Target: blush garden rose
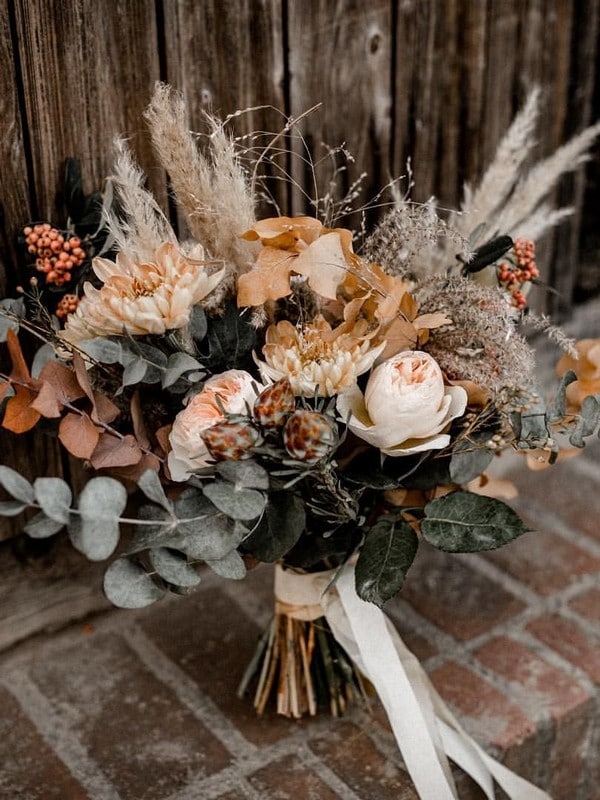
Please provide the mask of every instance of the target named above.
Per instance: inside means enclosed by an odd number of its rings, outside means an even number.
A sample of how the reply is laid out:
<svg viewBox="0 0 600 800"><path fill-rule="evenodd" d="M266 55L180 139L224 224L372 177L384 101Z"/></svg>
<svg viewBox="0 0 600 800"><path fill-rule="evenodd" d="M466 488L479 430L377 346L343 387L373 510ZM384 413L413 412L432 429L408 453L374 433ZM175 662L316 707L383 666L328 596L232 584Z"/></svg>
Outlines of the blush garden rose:
<svg viewBox="0 0 600 800"><path fill-rule="evenodd" d="M169 438L172 449L168 456L168 466L172 479L179 482L187 479L193 471L205 467L211 460L209 452L202 438L202 434L211 427L225 419L223 411L230 414L246 414L248 405L251 408L261 387L248 372L241 370L228 370L212 378L206 382L201 392L192 397L185 409L176 416Z"/></svg>
<svg viewBox="0 0 600 800"><path fill-rule="evenodd" d="M377 366L370 375L364 395L357 386L339 395L337 402L338 411L355 435L390 456L400 456L433 449L441 449L450 443L450 436L442 432L449 422L464 413L467 401L467 392L460 386L445 386L441 368L428 353L416 351L404 351Z"/></svg>

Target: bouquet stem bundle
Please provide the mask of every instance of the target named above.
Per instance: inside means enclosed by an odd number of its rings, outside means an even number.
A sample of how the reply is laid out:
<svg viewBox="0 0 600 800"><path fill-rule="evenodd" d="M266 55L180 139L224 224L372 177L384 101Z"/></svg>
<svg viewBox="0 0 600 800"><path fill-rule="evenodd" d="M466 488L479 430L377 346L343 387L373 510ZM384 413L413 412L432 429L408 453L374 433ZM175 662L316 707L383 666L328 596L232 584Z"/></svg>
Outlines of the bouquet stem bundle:
<svg viewBox="0 0 600 800"><path fill-rule="evenodd" d="M334 637L325 617L309 620L299 619L285 612L276 612L269 625L259 640L258 645L238 688L238 696L244 696L252 683L256 681L253 703L258 715L262 715L268 706L274 703L278 714L297 719L305 715L315 716L320 708L328 708L333 717L342 715L350 703L358 699L367 700L365 681L350 658Z"/></svg>

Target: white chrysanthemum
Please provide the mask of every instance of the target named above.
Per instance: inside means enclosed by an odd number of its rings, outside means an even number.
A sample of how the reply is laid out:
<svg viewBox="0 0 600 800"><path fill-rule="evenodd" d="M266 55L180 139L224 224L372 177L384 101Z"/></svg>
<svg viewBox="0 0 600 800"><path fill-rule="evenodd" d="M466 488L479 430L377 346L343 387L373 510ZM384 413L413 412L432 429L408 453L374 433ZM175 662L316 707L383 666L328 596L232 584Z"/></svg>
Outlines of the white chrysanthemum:
<svg viewBox="0 0 600 800"><path fill-rule="evenodd" d="M72 343L100 336L121 335L125 332L131 335L162 334L166 331L183 327L188 323L191 309L211 292L220 282L224 270L209 275L197 247L198 259L183 255L174 243L167 242L158 247L153 260L143 263L138 262L123 252L118 253L116 263L103 258L94 258L93 269L104 285L98 290L88 282L84 286L84 294L75 313L68 317L63 337Z"/></svg>
<svg viewBox="0 0 600 800"><path fill-rule="evenodd" d="M324 319L320 319L300 331L287 321L282 321L267 330L266 343L263 348L264 361L257 361L262 376L265 381L275 381L285 377L290 381L294 394L307 397L336 395L354 385L358 376L369 370L384 347L385 343L373 348L369 337L365 336L363 328L359 323L351 329L345 324L334 330Z"/></svg>

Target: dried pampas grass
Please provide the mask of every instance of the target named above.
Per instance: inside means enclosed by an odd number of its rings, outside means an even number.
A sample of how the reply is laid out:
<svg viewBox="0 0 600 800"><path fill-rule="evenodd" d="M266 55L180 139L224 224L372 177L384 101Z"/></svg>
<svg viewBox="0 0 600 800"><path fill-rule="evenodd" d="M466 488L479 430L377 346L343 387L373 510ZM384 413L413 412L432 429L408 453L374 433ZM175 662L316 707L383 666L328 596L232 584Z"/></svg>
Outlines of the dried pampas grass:
<svg viewBox="0 0 600 800"><path fill-rule="evenodd" d="M167 85L157 82L153 96L145 114L150 130L153 145L161 164L168 172L176 201L184 213L192 236L203 245L209 257L224 261L230 273L230 283L235 275L246 271L251 267L253 250L248 243L240 239L240 234L255 224L254 200L238 158L234 143L225 132L221 121L207 114L206 119L210 131L205 154L198 146L197 138L190 132L186 119L186 108L182 96Z"/></svg>
<svg viewBox="0 0 600 800"><path fill-rule="evenodd" d="M116 191L118 202L118 211L111 207L103 209L107 227L117 249L125 252L135 259L142 261L153 258L156 249L164 242L177 242L176 236L168 220L150 192L144 188L145 178L144 174L134 162L126 142L122 139L116 139L115 144L116 156L113 175L109 178Z"/></svg>

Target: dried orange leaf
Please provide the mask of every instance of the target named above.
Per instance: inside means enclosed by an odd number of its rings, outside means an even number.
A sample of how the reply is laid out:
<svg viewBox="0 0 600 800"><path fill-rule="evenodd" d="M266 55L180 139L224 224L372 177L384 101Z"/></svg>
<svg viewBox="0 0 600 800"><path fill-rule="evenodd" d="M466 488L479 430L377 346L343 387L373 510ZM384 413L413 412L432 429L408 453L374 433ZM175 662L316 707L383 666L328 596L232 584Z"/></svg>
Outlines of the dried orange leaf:
<svg viewBox="0 0 600 800"><path fill-rule="evenodd" d="M68 413L61 421L59 428L58 438L68 452L78 458L85 459L89 459L94 451L98 442L100 436L100 432L89 417L84 414Z"/></svg>
<svg viewBox="0 0 600 800"><path fill-rule="evenodd" d="M10 377L23 382L31 383L31 376L22 351L18 337L12 329L7 330L7 337L6 341L12 364L12 371Z"/></svg>
<svg viewBox="0 0 600 800"><path fill-rule="evenodd" d="M293 264L293 271L307 277L310 286L315 292L324 297L335 300L338 287L344 280L349 268L339 232L333 231L322 236L301 252Z"/></svg>
<svg viewBox="0 0 600 800"><path fill-rule="evenodd" d="M116 467L126 467L140 463L143 454L138 444L132 435L128 435L121 439L107 433L102 433L99 439L96 447L90 459L92 466L96 469Z"/></svg>
<svg viewBox="0 0 600 800"><path fill-rule="evenodd" d="M15 395L8 400L2 424L4 428L18 434L31 430L37 423L42 415L31 406L36 398L36 392L26 387L15 385Z"/></svg>
<svg viewBox="0 0 600 800"><path fill-rule="evenodd" d="M120 410L117 405L112 402L106 395L94 391L94 410L91 415L93 420L97 422L110 423L120 414Z"/></svg>
<svg viewBox="0 0 600 800"><path fill-rule="evenodd" d="M424 328L428 329L432 329L452 324L452 320L441 313L430 313L417 316L412 322L415 328L420 329Z"/></svg>
<svg viewBox="0 0 600 800"><path fill-rule="evenodd" d="M112 476L133 481L137 481L147 470L153 470L158 472L160 468L160 461L158 457L153 454L144 454L138 463L131 466L111 468L110 473Z"/></svg>
<svg viewBox="0 0 600 800"><path fill-rule="evenodd" d="M405 350L413 350L417 343L417 333L412 323L406 321L400 318L395 318L381 333L379 337L386 340L386 346L379 357L379 361L385 360Z"/></svg>
<svg viewBox="0 0 600 800"><path fill-rule="evenodd" d="M237 302L239 307L258 306L262 305L269 300L277 300L290 294L290 273L296 257L282 250L271 248L263 248L257 262L257 266L249 272L239 276Z"/></svg>

